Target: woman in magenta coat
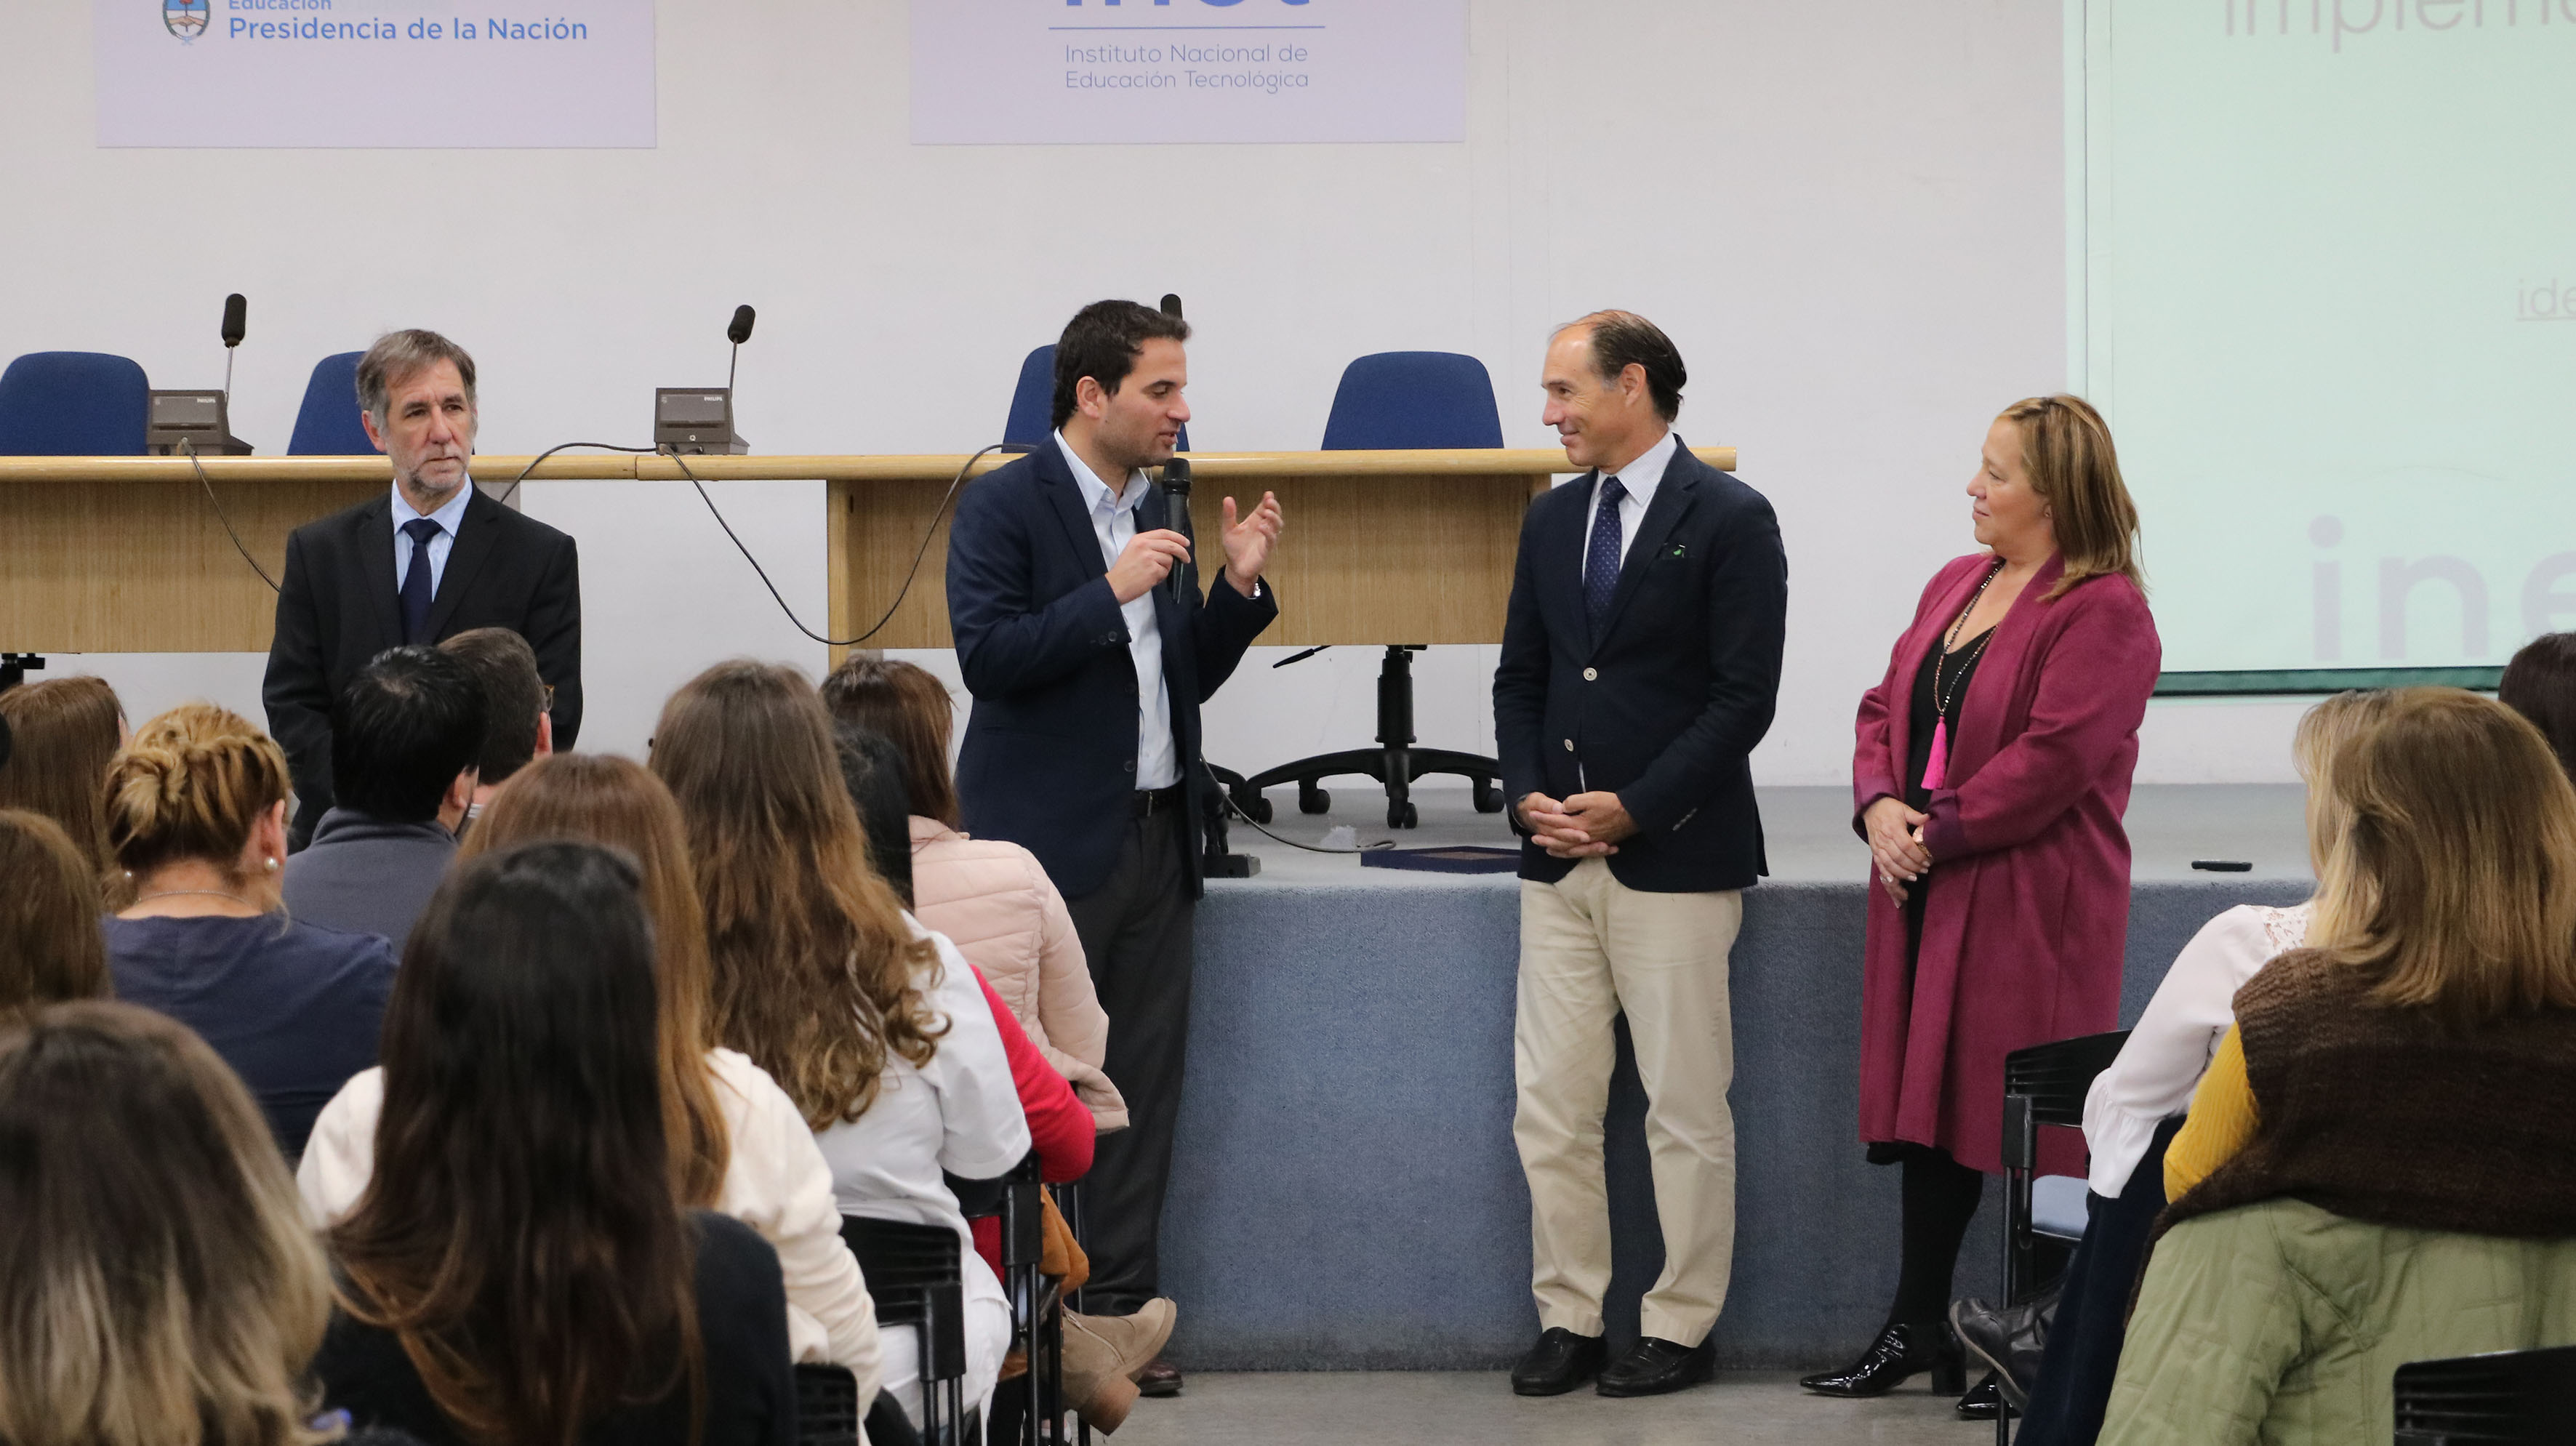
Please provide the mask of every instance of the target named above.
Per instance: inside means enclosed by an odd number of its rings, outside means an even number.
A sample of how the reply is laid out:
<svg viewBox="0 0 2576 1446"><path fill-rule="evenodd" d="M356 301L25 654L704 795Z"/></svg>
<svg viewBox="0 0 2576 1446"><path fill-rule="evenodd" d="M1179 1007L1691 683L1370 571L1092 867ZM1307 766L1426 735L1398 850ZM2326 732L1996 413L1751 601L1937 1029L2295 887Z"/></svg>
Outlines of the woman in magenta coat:
<svg viewBox="0 0 2576 1446"><path fill-rule="evenodd" d="M1851 1366L1801 1381L1822 1394L1870 1397L1925 1369L1945 1391L1965 1385L1959 1349L1944 1325L1956 1259L1988 1173L1999 1173L2003 1060L2014 1048L2116 1028L2131 862L2122 825L2145 707L2160 666L2160 646L2134 559L2138 523L2103 419L2083 400L2065 395L2016 402L1992 424L1969 492L1979 552L1947 563L1930 581L1881 681L1858 709L1853 823L1871 844L1873 870L1863 987L1860 1127L1872 1161L1903 1166L1902 1256L1896 1298L1882 1331Z"/></svg>

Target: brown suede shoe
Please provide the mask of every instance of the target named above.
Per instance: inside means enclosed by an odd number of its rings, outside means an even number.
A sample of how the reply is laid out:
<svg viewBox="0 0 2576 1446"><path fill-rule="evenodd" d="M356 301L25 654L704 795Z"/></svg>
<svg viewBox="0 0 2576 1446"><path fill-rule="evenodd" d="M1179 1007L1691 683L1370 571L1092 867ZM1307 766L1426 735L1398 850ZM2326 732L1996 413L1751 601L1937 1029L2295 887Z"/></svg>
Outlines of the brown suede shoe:
<svg viewBox="0 0 2576 1446"><path fill-rule="evenodd" d="M1147 1365L1135 1378L1139 1393L1144 1396L1156 1398L1175 1398L1183 1392L1182 1375L1178 1368L1158 1356Z"/></svg>

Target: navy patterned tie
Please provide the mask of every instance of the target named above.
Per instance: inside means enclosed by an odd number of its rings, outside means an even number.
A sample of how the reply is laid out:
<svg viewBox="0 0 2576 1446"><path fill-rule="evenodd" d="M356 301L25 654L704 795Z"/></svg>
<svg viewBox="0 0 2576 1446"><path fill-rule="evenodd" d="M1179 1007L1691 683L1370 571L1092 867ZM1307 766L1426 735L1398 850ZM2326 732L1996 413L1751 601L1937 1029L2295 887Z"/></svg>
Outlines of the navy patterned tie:
<svg viewBox="0 0 2576 1446"><path fill-rule="evenodd" d="M412 541L412 553L399 590L404 644L426 641L434 590L433 572L427 550L431 541L444 531L436 521L428 518L417 518L403 525L403 531Z"/></svg>
<svg viewBox="0 0 2576 1446"><path fill-rule="evenodd" d="M1596 641L1605 623L1618 582L1623 537L1619 504L1626 494L1624 484L1615 476L1603 479L1598 490L1598 501L1584 566L1583 584L1588 620Z"/></svg>

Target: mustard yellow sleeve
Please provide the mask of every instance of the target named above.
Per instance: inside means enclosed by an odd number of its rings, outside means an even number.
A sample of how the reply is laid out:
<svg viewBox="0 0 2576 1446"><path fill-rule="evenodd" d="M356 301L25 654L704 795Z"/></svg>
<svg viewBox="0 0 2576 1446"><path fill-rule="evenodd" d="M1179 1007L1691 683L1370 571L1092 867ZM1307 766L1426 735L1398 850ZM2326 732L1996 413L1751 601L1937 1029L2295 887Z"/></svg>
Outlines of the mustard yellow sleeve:
<svg viewBox="0 0 2576 1446"><path fill-rule="evenodd" d="M2191 1100L2186 1122L2170 1143L2163 1162L2166 1200L2176 1200L2245 1148L2257 1131L2258 1117L2238 1030L2230 1026Z"/></svg>

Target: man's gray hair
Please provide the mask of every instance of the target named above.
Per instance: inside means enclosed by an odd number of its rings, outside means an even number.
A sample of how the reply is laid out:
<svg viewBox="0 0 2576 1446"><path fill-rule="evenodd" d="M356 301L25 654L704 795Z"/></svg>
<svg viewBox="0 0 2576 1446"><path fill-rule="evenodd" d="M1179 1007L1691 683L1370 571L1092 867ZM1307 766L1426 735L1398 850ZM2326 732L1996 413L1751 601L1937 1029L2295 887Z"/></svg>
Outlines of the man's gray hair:
<svg viewBox="0 0 2576 1446"><path fill-rule="evenodd" d="M441 362L453 363L459 373L469 405L475 403L476 367L467 352L440 334L424 329L405 329L386 333L377 338L360 360L356 369L356 392L362 409L374 417L380 427L386 422L390 388Z"/></svg>

